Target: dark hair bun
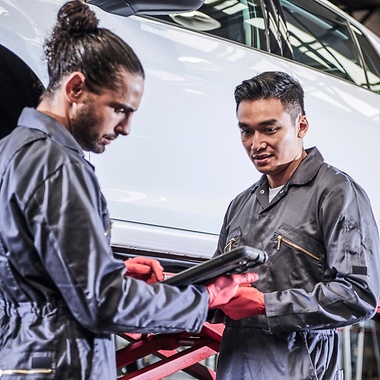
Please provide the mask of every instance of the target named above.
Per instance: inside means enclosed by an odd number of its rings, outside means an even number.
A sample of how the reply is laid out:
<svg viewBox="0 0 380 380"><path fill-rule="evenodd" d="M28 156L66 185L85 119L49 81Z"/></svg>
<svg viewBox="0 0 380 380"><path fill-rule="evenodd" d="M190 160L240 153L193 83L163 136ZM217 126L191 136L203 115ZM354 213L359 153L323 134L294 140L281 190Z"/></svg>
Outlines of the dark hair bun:
<svg viewBox="0 0 380 380"><path fill-rule="evenodd" d="M61 35L93 33L97 31L99 22L94 13L85 3L80 0L74 0L70 1L63 5L58 14L57 19L58 21L55 29Z"/></svg>
<svg viewBox="0 0 380 380"><path fill-rule="evenodd" d="M103 89L113 89L117 86L121 87L125 85L120 73L121 69L144 78L144 70L140 61L130 46L118 36L108 29L99 26L99 21L91 7L81 0L72 0L64 3L58 12L57 21L49 37L44 42L44 57L47 63L49 82L46 92L47 97L52 96L62 83L62 79L74 72L81 72L86 79L86 86L90 92L98 93Z"/></svg>

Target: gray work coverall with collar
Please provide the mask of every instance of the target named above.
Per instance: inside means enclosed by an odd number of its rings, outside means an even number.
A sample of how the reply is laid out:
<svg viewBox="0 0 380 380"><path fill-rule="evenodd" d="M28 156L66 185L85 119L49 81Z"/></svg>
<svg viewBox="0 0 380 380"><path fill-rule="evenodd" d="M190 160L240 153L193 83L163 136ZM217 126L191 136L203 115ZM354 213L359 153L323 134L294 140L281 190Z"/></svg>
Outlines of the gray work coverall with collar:
<svg viewBox="0 0 380 380"><path fill-rule="evenodd" d="M367 194L349 176L324 162L317 148L311 148L291 178L272 201L268 204L268 183L265 176L251 187L236 197L228 207L220 235L216 256L239 245L247 245L266 251L269 256L268 261L257 268L260 278L254 285L264 294L266 314L237 320L227 319L218 363L217 380L235 379L275 380L338 379L343 375L337 369L337 358L338 342L336 328L353 324L372 317L375 312L380 293L380 272L379 235Z"/></svg>
<svg viewBox="0 0 380 380"><path fill-rule="evenodd" d="M24 109L16 129L0 142L0 369L1 379L24 380L64 380L116 380L116 365L113 332L157 332L200 331L207 316L209 298L206 288L191 286L181 289L161 284L150 285L126 277L124 262L114 259L110 245L110 217L92 166L84 158L83 151L68 131L54 119L33 109Z"/></svg>

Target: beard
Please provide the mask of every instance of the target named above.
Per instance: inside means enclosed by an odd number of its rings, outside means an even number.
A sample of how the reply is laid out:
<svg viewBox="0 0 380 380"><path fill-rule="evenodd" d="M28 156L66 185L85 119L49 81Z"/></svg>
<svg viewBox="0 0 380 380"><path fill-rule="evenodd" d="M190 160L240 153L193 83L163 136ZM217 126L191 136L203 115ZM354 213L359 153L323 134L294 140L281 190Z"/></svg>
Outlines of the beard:
<svg viewBox="0 0 380 380"><path fill-rule="evenodd" d="M96 117L95 112L94 99L90 97L85 105L70 122L73 136L80 146L86 151L90 151L96 153L102 153L105 149L105 145L102 141L102 137L99 135L98 126L102 124L102 120L97 116Z"/></svg>

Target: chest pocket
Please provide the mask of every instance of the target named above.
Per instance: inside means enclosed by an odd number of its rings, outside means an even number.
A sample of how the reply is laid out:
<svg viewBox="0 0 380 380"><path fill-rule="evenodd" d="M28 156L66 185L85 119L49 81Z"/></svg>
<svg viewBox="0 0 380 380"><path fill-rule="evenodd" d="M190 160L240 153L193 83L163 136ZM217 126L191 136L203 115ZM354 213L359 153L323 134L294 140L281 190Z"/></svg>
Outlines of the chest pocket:
<svg viewBox="0 0 380 380"><path fill-rule="evenodd" d="M303 233L298 231L286 224L282 224L277 230L274 235L274 243L276 250L274 264L277 270L282 272L285 270L288 274L290 283L288 284L290 287L305 286L311 290L314 286L314 284L323 280L325 261L325 248L320 242Z"/></svg>

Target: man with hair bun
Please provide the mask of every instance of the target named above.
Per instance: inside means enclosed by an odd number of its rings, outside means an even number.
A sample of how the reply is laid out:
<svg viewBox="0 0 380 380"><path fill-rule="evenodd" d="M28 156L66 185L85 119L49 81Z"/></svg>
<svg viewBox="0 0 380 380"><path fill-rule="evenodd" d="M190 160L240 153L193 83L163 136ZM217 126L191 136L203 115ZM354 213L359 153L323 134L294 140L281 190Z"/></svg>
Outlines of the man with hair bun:
<svg viewBox="0 0 380 380"><path fill-rule="evenodd" d="M230 204L226 212L215 256L241 245L249 245L268 253L268 260L256 269L260 279L250 287L241 287L235 297L221 307L226 321L217 370L217 379L294 380L326 380L343 379L342 371L337 369L339 343L336 329L366 320L374 316L380 294L380 277L379 234L368 197L362 188L346 174L324 162L323 157L316 147L305 149L302 142L310 126L304 109L304 92L299 82L285 72L264 72L238 85L235 91L236 111L242 144L254 166L262 175L261 179L236 197Z"/></svg>
<svg viewBox="0 0 380 380"><path fill-rule="evenodd" d="M236 294L239 284L257 280L257 275L251 274L220 277L207 285L178 288L155 283L163 279L163 269L158 261L138 256L125 262L114 259L110 245L111 224L106 204L92 167L84 158L83 150L100 153L119 135L125 136L129 134L132 115L138 108L144 89L144 70L139 60L129 45L107 29L100 28L95 15L87 5L78 0L66 2L59 11L56 25L45 45L45 55L48 67L49 84L37 109L26 108L22 111L17 128L0 143L0 377L16 379L99 380L116 379L115 348L113 334L119 332L159 332L200 331L209 309L220 306Z"/></svg>

